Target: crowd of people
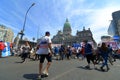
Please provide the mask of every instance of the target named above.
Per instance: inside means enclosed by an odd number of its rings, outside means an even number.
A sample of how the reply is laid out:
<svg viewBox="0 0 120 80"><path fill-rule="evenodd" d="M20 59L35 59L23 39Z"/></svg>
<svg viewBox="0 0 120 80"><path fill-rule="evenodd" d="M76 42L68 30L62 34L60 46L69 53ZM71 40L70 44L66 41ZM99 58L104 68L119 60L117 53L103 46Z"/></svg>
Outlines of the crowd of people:
<svg viewBox="0 0 120 80"><path fill-rule="evenodd" d="M108 60L112 66L113 64L113 62L116 61L116 60L113 54L115 54L111 46L109 45L105 45L107 44L103 42L102 44L98 44L97 48L96 49L94 48L93 47L90 43L89 44L87 40L85 40L83 41L83 45L80 46L82 47L77 47L77 48L73 46L66 46L64 45L52 47L52 42L50 38L50 32L46 32L45 35L36 46L37 47L34 47L30 46L29 42L27 42L19 48L16 48L18 49L12 47L11 49L11 53L14 53L14 56L20 56L22 61L21 62L21 63L25 62L26 58L29 58L33 60L40 60L39 67L39 74L38 78L40 78L47 77L48 75L48 71L52 61L52 59L61 60L67 59L68 60L73 59L84 60L86 57L87 65L85 67L86 69L90 69L91 67L90 65L92 61L92 65L93 63L95 70L97 67L95 66L101 62L102 62L102 64L100 68L101 71L106 71L110 70L110 67L108 65ZM2 53L3 47L4 47L6 46L1 43L3 42L0 42L0 58ZM43 65L45 58L46 58L48 62L46 66L43 71ZM106 66L106 69L104 67Z"/></svg>

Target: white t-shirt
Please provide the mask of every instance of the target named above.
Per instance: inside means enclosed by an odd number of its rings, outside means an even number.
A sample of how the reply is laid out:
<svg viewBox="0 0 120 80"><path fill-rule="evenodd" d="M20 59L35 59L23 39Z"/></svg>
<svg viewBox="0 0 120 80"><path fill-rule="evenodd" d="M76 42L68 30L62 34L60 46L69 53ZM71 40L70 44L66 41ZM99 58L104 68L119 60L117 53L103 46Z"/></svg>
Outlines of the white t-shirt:
<svg viewBox="0 0 120 80"><path fill-rule="evenodd" d="M51 38L49 36L45 36L40 40L39 44L39 48L37 52L35 53L38 54L48 54L50 51L48 45L48 43L52 43Z"/></svg>

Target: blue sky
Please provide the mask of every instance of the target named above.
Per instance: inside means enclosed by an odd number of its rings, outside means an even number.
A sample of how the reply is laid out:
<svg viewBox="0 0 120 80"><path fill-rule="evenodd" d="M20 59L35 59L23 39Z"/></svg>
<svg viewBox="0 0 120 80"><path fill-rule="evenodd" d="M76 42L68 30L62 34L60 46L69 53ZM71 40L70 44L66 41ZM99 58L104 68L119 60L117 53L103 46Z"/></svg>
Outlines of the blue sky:
<svg viewBox="0 0 120 80"><path fill-rule="evenodd" d="M0 5L0 24L2 24L8 27L13 28L11 29L15 32L14 37L23 27L23 26L25 15L26 12L33 2L35 4L30 10L27 15L26 23L25 28L25 36L23 37L27 37L30 41L34 36L35 38L36 39L44 35L45 31L49 31L51 32L51 36L54 36L57 32L59 30L63 30L63 26L65 22L66 18L68 18L71 25L72 31L72 35L75 35L78 29L80 32L83 28L84 25L86 29L90 28L93 34L93 38L98 42L100 41L100 37L104 35L107 35L107 31L110 23L110 20L112 20L112 12L119 10L120 10L120 0L102 0L104 1L98 0L1 0ZM39 34L38 32L39 30Z"/></svg>

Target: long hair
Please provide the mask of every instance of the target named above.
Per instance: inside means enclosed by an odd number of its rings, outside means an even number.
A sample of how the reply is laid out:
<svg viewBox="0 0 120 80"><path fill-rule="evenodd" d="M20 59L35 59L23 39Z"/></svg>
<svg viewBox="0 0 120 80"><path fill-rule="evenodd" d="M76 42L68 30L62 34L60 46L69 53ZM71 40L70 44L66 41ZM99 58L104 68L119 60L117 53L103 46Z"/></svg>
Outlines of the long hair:
<svg viewBox="0 0 120 80"><path fill-rule="evenodd" d="M101 48L103 51L107 51L108 49L105 43L103 42L101 46Z"/></svg>

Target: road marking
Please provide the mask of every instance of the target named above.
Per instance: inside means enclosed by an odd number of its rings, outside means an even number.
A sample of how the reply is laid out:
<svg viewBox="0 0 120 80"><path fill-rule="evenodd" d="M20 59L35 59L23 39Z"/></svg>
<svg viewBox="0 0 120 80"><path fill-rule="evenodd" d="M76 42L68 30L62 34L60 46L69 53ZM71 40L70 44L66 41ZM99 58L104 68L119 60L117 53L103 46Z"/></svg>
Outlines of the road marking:
<svg viewBox="0 0 120 80"><path fill-rule="evenodd" d="M64 76L64 75L69 73L75 70L77 68L74 68L70 70L62 73L58 75L51 79L49 80L56 80L61 77Z"/></svg>

